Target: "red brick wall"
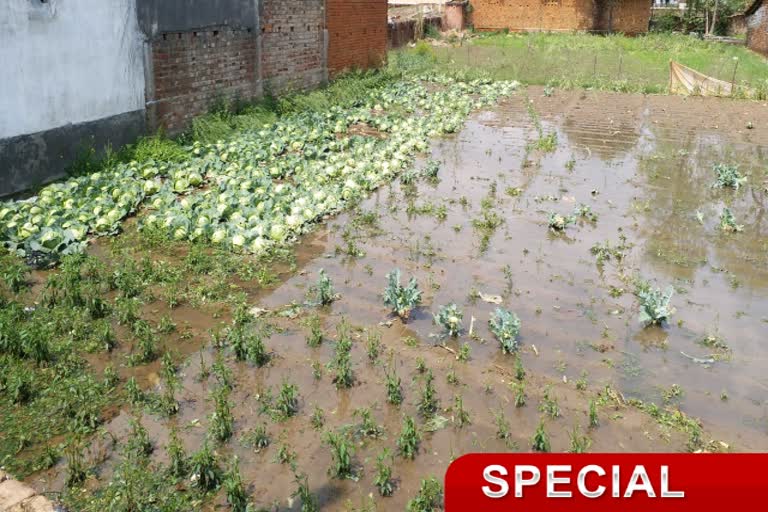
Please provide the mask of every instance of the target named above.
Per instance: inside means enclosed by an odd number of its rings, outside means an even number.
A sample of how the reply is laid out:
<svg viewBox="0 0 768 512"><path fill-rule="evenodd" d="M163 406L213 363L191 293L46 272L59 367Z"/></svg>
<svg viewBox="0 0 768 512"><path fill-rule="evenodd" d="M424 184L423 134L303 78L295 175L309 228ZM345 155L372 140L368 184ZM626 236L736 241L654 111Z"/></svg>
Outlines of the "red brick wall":
<svg viewBox="0 0 768 512"><path fill-rule="evenodd" d="M261 13L262 51L262 75L265 91L275 93L289 89L305 89L314 87L322 83L326 77L324 57L325 0L263 0Z"/></svg>
<svg viewBox="0 0 768 512"><path fill-rule="evenodd" d="M754 13L747 17L747 45L750 49L768 56L768 5L764 3Z"/></svg>
<svg viewBox="0 0 768 512"><path fill-rule="evenodd" d="M330 73L334 74L349 68L366 68L378 65L383 62L386 57L387 45L387 19L388 5L387 0L327 0L327 23L329 39L328 56L328 65Z"/></svg>
<svg viewBox="0 0 768 512"><path fill-rule="evenodd" d="M170 133L178 133L187 127L192 118L208 111L212 103L220 98L229 100L253 98L259 94L257 67L257 40L254 31L222 27L217 29L162 34L152 41L152 55L154 86L147 105L151 128L163 128Z"/></svg>
<svg viewBox="0 0 768 512"><path fill-rule="evenodd" d="M609 3L592 0L471 0L472 11L472 22L477 30L544 31L580 31L605 30L607 26L607 18L605 11ZM613 3L613 13L611 19L611 30L633 34L647 32L651 9L651 0L621 0Z"/></svg>

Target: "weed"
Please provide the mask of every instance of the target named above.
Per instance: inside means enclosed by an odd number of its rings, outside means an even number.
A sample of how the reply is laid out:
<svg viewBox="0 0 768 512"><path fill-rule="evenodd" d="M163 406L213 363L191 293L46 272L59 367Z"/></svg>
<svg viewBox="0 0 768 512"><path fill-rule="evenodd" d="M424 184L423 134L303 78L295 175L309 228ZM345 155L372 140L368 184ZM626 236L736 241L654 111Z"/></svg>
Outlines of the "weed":
<svg viewBox="0 0 768 512"><path fill-rule="evenodd" d="M585 453L590 447L592 442L590 438L586 435L582 435L581 430L577 425L575 425L569 435L570 442L569 453Z"/></svg>
<svg viewBox="0 0 768 512"><path fill-rule="evenodd" d="M294 481L297 486L297 489L291 496L298 499L301 504L300 512L317 512L320 510L315 496L311 492L309 487L307 474L295 474Z"/></svg>
<svg viewBox="0 0 768 512"><path fill-rule="evenodd" d="M169 471L171 475L177 478L182 478L187 474L189 463L187 456L182 443L178 436L178 430L174 427L170 429L169 442L166 448L169 461Z"/></svg>
<svg viewBox="0 0 768 512"><path fill-rule="evenodd" d="M388 448L384 448L382 452L376 457L376 473L374 479L374 484L378 490L380 495L384 497L391 496L394 491L394 483L392 479L392 467L393 457L391 452Z"/></svg>
<svg viewBox="0 0 768 512"><path fill-rule="evenodd" d="M439 407L439 402L434 384L434 378L431 370L428 370L425 375L424 384L420 400L417 406L418 410L423 417L428 418L434 415L437 411Z"/></svg>
<svg viewBox="0 0 768 512"><path fill-rule="evenodd" d="M318 361L313 361L311 364L312 371L313 377L316 380L320 380L322 377L322 366L320 362Z"/></svg>
<svg viewBox="0 0 768 512"><path fill-rule="evenodd" d="M458 428L462 428L467 425L471 424L470 415L468 411L464 407L463 403L463 399L461 395L458 394L454 396L453 413L453 422Z"/></svg>
<svg viewBox="0 0 768 512"><path fill-rule="evenodd" d="M556 398L551 395L552 391L551 386L547 386L544 390L543 395L541 402L539 406L539 411L548 415L550 418L555 419L559 417L561 413L558 403Z"/></svg>
<svg viewBox="0 0 768 512"><path fill-rule="evenodd" d="M306 339L307 345L314 348L320 346L323 340L323 334L321 326L321 319L317 313L314 313L305 319L304 324L305 328L310 329Z"/></svg>
<svg viewBox="0 0 768 512"><path fill-rule="evenodd" d="M325 423L325 417L323 409L316 405L310 418L310 423L314 430L321 430Z"/></svg>
<svg viewBox="0 0 768 512"><path fill-rule="evenodd" d="M277 418L281 421L296 415L299 409L299 395L297 386L286 381L283 381L273 411Z"/></svg>
<svg viewBox="0 0 768 512"><path fill-rule="evenodd" d="M442 508L443 494L442 484L435 478L430 476L430 478L422 480L419 492L413 499L408 502L406 512L433 512Z"/></svg>
<svg viewBox="0 0 768 512"><path fill-rule="evenodd" d="M218 383L221 387L225 387L229 389L233 389L233 376L232 371L226 363L221 352L218 352L213 364L211 366L211 372L215 377Z"/></svg>
<svg viewBox="0 0 768 512"><path fill-rule="evenodd" d="M67 487L76 487L83 483L87 477L87 472L84 459L82 443L77 439L66 446L65 453L67 460L67 474L65 483Z"/></svg>
<svg viewBox="0 0 768 512"><path fill-rule="evenodd" d="M281 443L277 454L276 459L280 464L293 465L298 455L285 443Z"/></svg>
<svg viewBox="0 0 768 512"><path fill-rule="evenodd" d="M585 391L587 388L588 383L587 380L587 373L584 369L581 374L580 378L576 380L575 386L577 390L581 391Z"/></svg>
<svg viewBox="0 0 768 512"><path fill-rule="evenodd" d="M521 323L517 315L507 310L498 307L489 319L489 328L499 342L503 353L508 354L515 352L518 348L517 338L519 335Z"/></svg>
<svg viewBox="0 0 768 512"><path fill-rule="evenodd" d="M533 437L532 442L532 446L533 450L541 452L550 452L551 450L550 440L548 434L546 433L543 420L541 420L538 425Z"/></svg>
<svg viewBox="0 0 768 512"><path fill-rule="evenodd" d="M436 315L434 315L434 320L436 324L442 326L450 336L457 337L461 331L463 314L456 304L452 303L441 307Z"/></svg>
<svg viewBox="0 0 768 512"><path fill-rule="evenodd" d="M320 305L328 305L337 300L338 300L339 296L334 290L333 285L330 279L324 269L320 269L318 281L315 285L310 288L310 293L315 296L315 304Z"/></svg>
<svg viewBox="0 0 768 512"><path fill-rule="evenodd" d="M351 388L354 382L354 376L351 365L351 357L352 341L348 331L348 326L344 320L339 326L339 338L336 344L334 357L330 364L330 367L334 373L333 381L337 388Z"/></svg>
<svg viewBox="0 0 768 512"><path fill-rule="evenodd" d="M141 458L147 457L153 452L154 448L146 429L141 423L140 419L131 418L129 422L131 430L125 448L127 454L132 457Z"/></svg>
<svg viewBox="0 0 768 512"><path fill-rule="evenodd" d="M427 370L426 364L424 358L420 356L417 356L416 361L416 369L417 373L424 374Z"/></svg>
<svg viewBox="0 0 768 512"><path fill-rule="evenodd" d="M592 399L589 403L588 415L589 419L589 428L595 428L599 426L599 419L597 411L597 405L596 400Z"/></svg>
<svg viewBox="0 0 768 512"><path fill-rule="evenodd" d="M227 502L233 512L246 512L248 509L248 501L246 492L239 469L239 459L235 455L228 469L223 475L222 484L225 490Z"/></svg>
<svg viewBox="0 0 768 512"><path fill-rule="evenodd" d="M525 383L521 381L516 383L511 383L510 385L513 389L515 394L514 401L515 407L522 407L526 405L526 400L527 396L525 392Z"/></svg>
<svg viewBox="0 0 768 512"><path fill-rule="evenodd" d="M191 456L190 461L190 479L192 486L204 492L212 491L218 488L222 479L222 473L216 455L211 449L207 441L204 441L202 448Z"/></svg>
<svg viewBox="0 0 768 512"><path fill-rule="evenodd" d="M452 367L446 375L446 381L451 385L458 385L460 382L455 370L456 369Z"/></svg>
<svg viewBox="0 0 768 512"><path fill-rule="evenodd" d="M520 382L524 381L526 376L526 372L524 367L522 363L522 359L519 353L515 361L515 378Z"/></svg>
<svg viewBox="0 0 768 512"><path fill-rule="evenodd" d="M743 231L743 225L736 224L735 218L730 209L726 207L723 210L720 216L720 226L721 230L726 232L733 233L739 232Z"/></svg>
<svg viewBox="0 0 768 512"><path fill-rule="evenodd" d="M384 303L391 308L394 313L399 316L402 320L407 321L412 310L418 307L421 303L422 294L414 277L411 277L406 287L400 286L400 270L396 269L386 275L388 284L384 292Z"/></svg>
<svg viewBox="0 0 768 512"><path fill-rule="evenodd" d="M118 385L120 380L119 376L117 372L112 364L108 364L104 369L103 374L103 383L105 388L110 389L114 389Z"/></svg>
<svg viewBox="0 0 768 512"><path fill-rule="evenodd" d="M382 350L381 333L377 331L369 331L367 334L366 346L366 350L368 358L371 363L375 363L379 356Z"/></svg>
<svg viewBox="0 0 768 512"><path fill-rule="evenodd" d="M403 419L402 429L397 441L397 446L399 454L403 457L407 459L413 460L418 453L421 440L421 435L417 430L415 422L413 418L409 416L405 416Z"/></svg>
<svg viewBox="0 0 768 512"><path fill-rule="evenodd" d="M144 402L145 398L144 394L138 385L136 379L132 376L127 380L125 387L129 402L135 406L140 404Z"/></svg>
<svg viewBox="0 0 768 512"><path fill-rule="evenodd" d="M324 435L324 442L330 447L333 461L329 473L334 477L342 479L348 478L355 479L355 475L352 466L353 448L345 432L336 433L329 431Z"/></svg>
<svg viewBox="0 0 768 512"><path fill-rule="evenodd" d="M214 410L209 419L210 423L209 427L209 431L213 438L220 442L225 442L232 436L233 430L234 418L231 411L233 405L229 400L230 388L223 386L218 386L211 394L215 405Z"/></svg>
<svg viewBox="0 0 768 512"><path fill-rule="evenodd" d="M381 437L384 433L384 428L376 423L369 408L360 408L353 411L353 416L360 418L361 422L357 427L357 435L374 439Z"/></svg>
<svg viewBox="0 0 768 512"><path fill-rule="evenodd" d="M17 258L10 255L3 255L0 259L0 275L8 288L14 293L18 293L29 286L28 280L30 273L30 269L21 261Z"/></svg>
<svg viewBox="0 0 768 512"><path fill-rule="evenodd" d="M396 373L394 369L386 370L385 376L386 382L387 402L396 406L401 404L403 400L403 395L401 381L400 377Z"/></svg>
<svg viewBox="0 0 768 512"><path fill-rule="evenodd" d="M739 189L748 179L740 173L738 165L731 165L720 163L714 166L714 170L716 177L716 181L712 186L715 188L730 188Z"/></svg>
<svg viewBox="0 0 768 512"><path fill-rule="evenodd" d="M504 440L505 442L511 438L510 424L508 420L506 419L503 408L499 408L499 409L493 412L494 418L494 422L497 429L496 433L496 437L501 440Z"/></svg>
<svg viewBox="0 0 768 512"><path fill-rule="evenodd" d="M242 436L242 441L245 446L255 449L258 452L268 447L271 441L265 425L258 425Z"/></svg>
<svg viewBox="0 0 768 512"><path fill-rule="evenodd" d="M461 345L461 346L456 356L457 361L466 362L470 361L471 346L466 342Z"/></svg>

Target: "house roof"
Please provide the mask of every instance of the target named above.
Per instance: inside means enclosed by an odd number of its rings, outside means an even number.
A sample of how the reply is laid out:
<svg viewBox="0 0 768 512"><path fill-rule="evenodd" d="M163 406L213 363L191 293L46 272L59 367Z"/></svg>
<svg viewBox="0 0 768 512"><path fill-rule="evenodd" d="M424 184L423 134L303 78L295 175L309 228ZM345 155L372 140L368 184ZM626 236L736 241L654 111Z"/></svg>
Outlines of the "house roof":
<svg viewBox="0 0 768 512"><path fill-rule="evenodd" d="M745 10L744 15L749 16L755 13L763 3L765 1L763 0L756 0Z"/></svg>

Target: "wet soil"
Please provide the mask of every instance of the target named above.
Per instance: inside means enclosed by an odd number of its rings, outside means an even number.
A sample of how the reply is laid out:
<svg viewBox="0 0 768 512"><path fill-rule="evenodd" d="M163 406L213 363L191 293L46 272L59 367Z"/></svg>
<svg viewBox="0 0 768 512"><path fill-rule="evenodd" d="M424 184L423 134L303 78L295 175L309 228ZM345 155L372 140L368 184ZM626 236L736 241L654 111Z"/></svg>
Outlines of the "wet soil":
<svg viewBox="0 0 768 512"><path fill-rule="evenodd" d="M418 182L414 191L398 183L378 190L355 211L330 219L297 245L297 272L285 274L273 291L248 293L251 304L274 312L289 303L303 303L321 268L326 270L341 298L328 307L308 309L320 312L326 339L319 348L308 348L300 318L266 317L278 329L266 342L274 357L262 369L226 357L234 373L235 437L217 448L224 461L237 454L249 494L259 507L298 511L292 470L274 460L281 443L289 445L325 511L361 507L374 495L377 510L403 510L424 477L442 477L451 460L470 451L531 450L531 437L543 414L538 410L545 388L559 401L561 417L544 419L555 452L569 450L569 432L577 425L592 439L591 451L679 451L687 449L688 436L623 401L636 398L701 418L706 441L716 439L739 451L768 451L768 227L765 216L768 145L768 107L760 103L584 92L557 92L548 98L540 88L527 88L494 110L475 114L459 134L434 141L430 157L440 161L439 183ZM174 346L184 357L180 413L170 420L144 414L143 421L158 448L167 443L169 426L176 425L189 452L200 448L214 405L207 399L215 379L200 379L201 365L211 366L217 350L204 345L207 330L230 320L214 312L188 307L155 312L188 324L195 336ZM418 357L434 372L445 427L425 434L419 456L412 462L395 456L396 491L391 498L380 498L373 484L375 457L385 447L394 450L404 414L415 416L423 380L417 369ZM355 458L360 481L330 479L331 454L309 417L317 406L326 413L324 431L359 422L353 410L369 406L386 433L378 440L357 440ZM478 297L479 293L502 296L503 306L521 317L521 358L526 370L527 405L514 406L514 356L503 355L488 328L488 316L497 306ZM674 285L676 311L667 326L642 328L630 282L636 274L659 286ZM352 354L355 386L337 391L326 368L318 381L313 375L312 362L325 365L332 359L335 327L345 317L356 329ZM423 304L405 324L390 315L381 298L386 274L397 266L406 278L413 274L424 292ZM260 399L269 388L274 394L284 380L299 386L300 414L282 423L260 413ZM465 331L458 340L441 338L430 313L453 301L463 310ZM736 162L749 177L748 186L737 193L712 189L713 163ZM581 219L561 234L552 233L546 224L550 212L569 214L582 202L598 215L596 223ZM99 480L107 481L118 457L107 436L93 440L90 457L99 463ZM386 403L384 365L390 361L403 381L405 401L399 408ZM619 245L622 234L628 247L624 259L598 266L589 249L598 242ZM486 249L472 220L480 219L483 199L505 222L490 235ZM40 492L61 490L65 471L63 464L28 479ZM599 408L600 427L588 429L588 402L609 385L619 398ZM265 424L273 442L258 453L242 445L241 437L253 427ZM530 148L539 136L530 111L540 116L542 133L557 132L557 148L549 154ZM385 350L376 363L369 362L365 349L365 330L380 332ZM728 235L718 228L722 205L728 205L745 231ZM696 342L717 333L730 349L705 365L689 357L705 359L717 351ZM129 406L105 426L119 440L128 433ZM472 423L460 429L452 420L454 395L460 395ZM493 412L503 410L512 433L509 445L497 438ZM121 371L124 377L138 371L147 390L157 386L157 366ZM378 218L375 230L354 220L364 211ZM469 362L457 361L456 354L465 341L472 348ZM344 254L351 238L364 255ZM683 390L677 397L664 392L675 384ZM165 451L156 449L153 458L165 463ZM586 390L576 389L578 379L586 380ZM445 219L433 213L444 205ZM467 334L473 316L475 337ZM220 495L210 509L225 504ZM446 380L454 371L459 384Z"/></svg>

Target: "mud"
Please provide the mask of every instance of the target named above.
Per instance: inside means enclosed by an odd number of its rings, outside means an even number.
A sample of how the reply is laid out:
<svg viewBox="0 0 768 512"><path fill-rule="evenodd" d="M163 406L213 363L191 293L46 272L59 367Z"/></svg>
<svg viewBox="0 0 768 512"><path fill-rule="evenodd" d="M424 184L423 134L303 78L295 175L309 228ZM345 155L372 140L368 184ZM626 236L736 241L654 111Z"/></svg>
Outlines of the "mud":
<svg viewBox="0 0 768 512"><path fill-rule="evenodd" d="M614 402L599 408L600 427L588 429L588 403L608 384L627 398L671 406L703 421L705 441L718 440L739 451L768 451L768 345L768 227L765 220L765 171L768 167L768 107L759 103L582 92L557 92L548 98L540 88L528 88L491 112L476 113L459 134L433 142L431 158L442 161L438 183L418 182L416 195L398 182L379 190L355 211L331 219L297 245L297 268L267 293L239 281L254 306L274 311L290 303L302 303L321 269L325 269L341 299L320 309L326 340L318 349L308 348L300 320L268 315L267 320L280 329L265 342L274 355L268 367L256 368L226 355L234 374L235 437L217 449L224 461L237 454L243 476L255 505L278 510L299 510L289 496L295 489L292 470L274 460L280 443L289 445L325 511L364 507L373 495L377 510L403 510L427 475L441 479L451 459L472 451L530 450L532 436L542 414L538 409L544 389L549 385L562 410L561 417L544 421L555 452L569 449L568 433L576 424L592 439L591 451L685 451L687 434L662 424L634 406ZM155 317L169 314L193 331L192 339L169 341L184 361L180 413L170 420L143 415L143 422L157 446L153 458L162 463L170 425L177 426L190 453L201 446L213 407L207 396L216 379L200 380L201 360L210 367L217 351L206 344L206 331L230 320L228 316L187 306L169 311L156 306ZM385 446L395 451L403 414L415 416L423 380L416 370L418 356L434 372L445 428L426 434L415 462L395 457L396 490L392 498L380 498L373 484L375 457ZM368 406L387 433L379 440L358 440L354 459L360 470L359 482L329 478L330 452L308 421L316 405L325 412L325 430L357 423L353 410ZM503 305L521 318L521 358L526 369L527 406L515 408L513 391L514 357L502 355L486 323L495 306L478 298L478 292L502 295ZM642 328L629 278L638 274L658 286L675 285L675 313L665 327ZM337 391L326 368L317 381L310 364L332 359L335 326L345 317L357 328L352 352L355 386ZM406 326L389 314L381 299L386 273L395 268L416 277L425 296ZM285 379L299 386L300 414L280 424L260 413L260 397L270 388L274 394ZM442 340L430 314L451 301L463 309L465 332L458 340ZM739 162L742 172L750 173L748 186L737 193L711 189L714 162ZM600 216L595 223L580 220L560 235L547 228L548 212L569 214L582 202ZM482 251L481 234L473 225L486 197L504 220ZM119 455L106 436L91 447L90 459L99 462L99 479L106 482ZM405 403L398 408L385 403L384 363L391 361L403 381ZM615 245L626 235L626 257L599 267L589 249L600 241ZM258 424L265 424L273 442L258 454L242 445L240 437ZM57 491L63 487L64 464L29 479L39 491ZM714 351L696 342L717 332L731 349L710 364L700 364L685 355L706 359ZM530 148L539 136L532 122L531 109L541 118L542 133L557 132L557 149L549 154ZM367 360L364 330L380 331L385 351L375 365ZM720 232L718 214L726 203L744 228L742 234ZM511 446L497 439L493 411L503 410L512 428ZM462 429L452 424L450 407L459 393L472 422ZM105 429L119 439L127 435L129 406L109 422ZM120 370L123 377L139 373L146 388L157 386L156 367ZM353 221L361 212L376 213L376 230ZM454 355L464 341L471 345L471 360L460 363ZM663 394L675 383L684 393L665 404ZM365 255L354 257L343 252L350 238ZM453 369L460 384L449 384L445 376ZM447 210L444 218L428 213L441 205ZM473 316L476 338L465 333ZM587 390L575 389L579 378L587 380ZM225 504L222 494L208 507ZM417 339L415 347L403 341L409 336Z"/></svg>

